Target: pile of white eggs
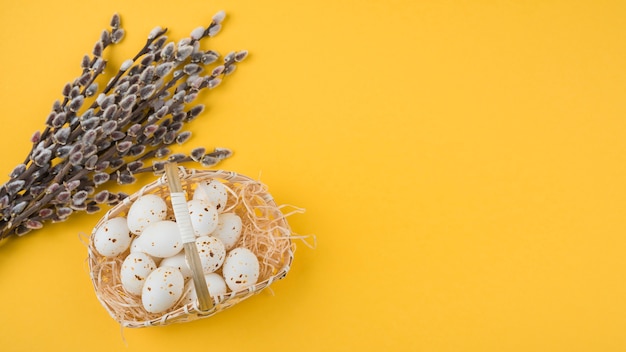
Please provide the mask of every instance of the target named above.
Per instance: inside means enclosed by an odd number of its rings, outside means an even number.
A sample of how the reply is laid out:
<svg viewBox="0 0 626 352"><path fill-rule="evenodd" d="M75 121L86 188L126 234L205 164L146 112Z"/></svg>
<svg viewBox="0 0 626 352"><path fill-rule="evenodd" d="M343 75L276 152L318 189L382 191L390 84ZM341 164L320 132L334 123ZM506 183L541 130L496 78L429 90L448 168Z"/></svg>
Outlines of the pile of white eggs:
<svg viewBox="0 0 626 352"><path fill-rule="evenodd" d="M131 204L126 216L112 218L102 223L95 231L93 236L94 246L98 253L106 257L126 256L121 267L120 276L121 283L125 291L132 295L140 296L144 309L151 313L161 313L171 309L178 301L186 304L195 302L197 298L191 277L192 273L186 261L179 230L164 199L154 194L147 194L138 198ZM257 283L259 276L259 262L255 254L245 247L235 247L242 235L242 218L234 212L225 212L228 196L227 187L216 179L198 183L188 204L189 211L196 239L196 244L210 295L215 300L229 292L237 292Z"/></svg>

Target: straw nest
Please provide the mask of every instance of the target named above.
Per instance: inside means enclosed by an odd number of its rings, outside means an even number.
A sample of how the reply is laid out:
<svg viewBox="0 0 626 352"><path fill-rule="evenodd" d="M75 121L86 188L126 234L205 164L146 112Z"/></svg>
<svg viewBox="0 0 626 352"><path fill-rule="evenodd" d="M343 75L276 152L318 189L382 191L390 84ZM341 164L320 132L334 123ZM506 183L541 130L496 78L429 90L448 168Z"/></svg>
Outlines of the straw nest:
<svg viewBox="0 0 626 352"><path fill-rule="evenodd" d="M185 304L182 298L169 310L164 313L156 314L147 312L142 306L141 297L128 293L122 286L120 276L121 265L129 250L116 257L108 258L101 255L94 248L94 232L101 224L109 219L126 215L131 204L139 197L146 194L157 194L169 203L169 190L164 176L144 187L107 212L95 226L88 244L88 260L91 278L98 299L113 318L123 326L134 328L190 321L211 316L259 292L276 280L284 278L291 266L295 246L292 242L291 230L286 220L286 216L267 191L267 187L261 183L242 175L231 172L208 170L190 170L181 167L179 172L183 187L189 196L198 182L216 179L223 183L230 194L225 211L234 212L241 217L243 225L242 235L237 246L247 248L257 255L260 266L260 273L258 283L240 292L230 292L218 297L213 308L207 312L201 312L198 308L198 302ZM185 293L193 288L186 282Z"/></svg>

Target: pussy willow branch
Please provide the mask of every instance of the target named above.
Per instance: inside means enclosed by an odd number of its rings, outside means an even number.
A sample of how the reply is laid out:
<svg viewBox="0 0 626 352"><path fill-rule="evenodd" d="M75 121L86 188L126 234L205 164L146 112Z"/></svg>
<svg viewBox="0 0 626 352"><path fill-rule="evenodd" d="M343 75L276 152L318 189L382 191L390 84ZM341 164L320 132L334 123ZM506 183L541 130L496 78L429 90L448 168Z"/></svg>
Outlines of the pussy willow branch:
<svg viewBox="0 0 626 352"><path fill-rule="evenodd" d="M120 26L120 18L116 13L111 20L110 30L104 30L93 48L91 56L85 55L81 62L82 74L72 82L66 84L62 91L63 99L54 103L42 133L36 132L31 139L33 145L23 163L16 166L0 189L0 239L16 234L22 235L32 230L41 228L47 222L65 221L75 211L97 212L102 204L114 205L126 197L125 193L108 191L108 185L134 183L136 173L149 172L161 173L167 161L198 162L205 166L212 166L231 155L230 149L216 148L208 153L204 147L195 148L190 154L171 154L170 145L185 143L192 134L182 128L201 114L204 108L202 104L191 105L201 91L217 87L247 55L246 51L232 52L222 58L216 51L200 49L200 42L217 34L221 29L224 13L218 11L207 28L199 27L193 30L190 36L176 43L167 39L166 30L158 26L150 32L145 44L132 59L125 60L103 89L99 89L99 79L106 71L107 61L103 56L105 49L121 41L125 32Z"/></svg>

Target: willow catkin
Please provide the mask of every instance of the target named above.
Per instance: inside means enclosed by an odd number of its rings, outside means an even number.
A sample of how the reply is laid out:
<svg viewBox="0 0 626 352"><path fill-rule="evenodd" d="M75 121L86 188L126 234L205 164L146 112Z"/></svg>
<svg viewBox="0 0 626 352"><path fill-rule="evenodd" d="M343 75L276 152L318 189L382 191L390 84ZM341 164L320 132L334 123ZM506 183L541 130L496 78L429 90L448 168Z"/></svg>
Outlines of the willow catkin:
<svg viewBox="0 0 626 352"><path fill-rule="evenodd" d="M204 147L196 148L190 155L179 153L172 155L168 145L185 143L191 136L191 132L182 129L203 112L204 106L195 102L200 92L216 88L248 53L244 50L230 53L219 62L220 54L200 47L200 42L216 35L221 29L225 14L222 10L214 16L209 26L196 28L189 37L176 42L167 40L166 29L157 26L149 33L145 44L134 57L124 61L117 70L111 71L113 77L105 84L99 83L107 68L108 61L105 55L108 48L120 42L125 34L118 14L114 15L110 22L111 28L103 31L91 51L91 55L85 55L80 62L81 73L78 77L64 85L61 91L62 99L54 102L43 129L34 133L31 138L32 146L23 163L16 166L10 174L10 178L0 189L0 240L15 234L23 235L33 230L42 228L45 223L65 221L74 212L96 213L102 204L114 205L126 197L126 193L109 191L114 183L125 185L135 182L137 173L148 172L162 173L166 161L184 162L194 161L210 167L231 155L231 151L220 147L208 152Z"/></svg>

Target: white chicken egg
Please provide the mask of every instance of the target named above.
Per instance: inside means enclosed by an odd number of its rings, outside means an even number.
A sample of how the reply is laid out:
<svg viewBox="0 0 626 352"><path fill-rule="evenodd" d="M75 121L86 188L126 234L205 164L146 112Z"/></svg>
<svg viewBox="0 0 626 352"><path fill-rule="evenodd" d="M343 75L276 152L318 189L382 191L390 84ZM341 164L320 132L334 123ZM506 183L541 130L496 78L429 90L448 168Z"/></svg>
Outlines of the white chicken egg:
<svg viewBox="0 0 626 352"><path fill-rule="evenodd" d="M151 272L147 278L142 290L142 303L145 310L151 313L162 313L173 307L183 294L184 284L184 280L183 276L178 269L171 267L160 267Z"/></svg>
<svg viewBox="0 0 626 352"><path fill-rule="evenodd" d="M145 248L144 250L141 238L142 237L135 237L132 241L130 247L130 253L142 252L145 253Z"/></svg>
<svg viewBox="0 0 626 352"><path fill-rule="evenodd" d="M223 213L219 215L216 229L211 233L211 235L221 240L225 247L227 251L235 247L238 241L241 237L242 225L242 220L237 214L233 213Z"/></svg>
<svg viewBox="0 0 626 352"><path fill-rule="evenodd" d="M148 252L144 249L144 245L142 242L141 237L139 237L135 236L135 237L131 243L130 248L130 254L135 253L143 253L147 255L154 261L158 268L160 262L163 258L153 256L147 253Z"/></svg>
<svg viewBox="0 0 626 352"><path fill-rule="evenodd" d="M122 217L117 217L106 221L101 226L97 228L94 234L94 245L97 252L106 257L115 257L127 250L129 247L132 239L132 235L129 231L126 218Z"/></svg>
<svg viewBox="0 0 626 352"><path fill-rule="evenodd" d="M140 197L134 202L130 206L127 217L129 230L136 235L141 235L144 229L151 224L165 219L167 215L167 204L161 197L152 194L148 194Z"/></svg>
<svg viewBox="0 0 626 352"><path fill-rule="evenodd" d="M226 186L218 180L211 180L209 181L204 181L198 183L193 195L193 199L203 200L208 203L214 204L218 212L223 212L226 206L228 198L228 192Z"/></svg>
<svg viewBox="0 0 626 352"><path fill-rule="evenodd" d="M161 267L165 266L169 266L177 268L183 275L186 280L193 276L192 272L186 260L184 251L181 252L171 257L164 258L159 265Z"/></svg>
<svg viewBox="0 0 626 352"><path fill-rule="evenodd" d="M221 296L225 295L227 291L226 285L222 276L216 273L208 273L205 277L210 296L212 297L214 301L219 301ZM184 299L185 304L194 303L197 299L197 295L193 281L190 281L190 289Z"/></svg>
<svg viewBox="0 0 626 352"><path fill-rule="evenodd" d="M259 276L259 262L255 254L247 248L239 247L229 252L229 253L225 260L223 268L223 275L226 283L231 290L235 292L245 289L257 283Z"/></svg>
<svg viewBox="0 0 626 352"><path fill-rule="evenodd" d="M215 237L209 236L201 236L196 239L196 245L200 258L204 274L208 274L219 269L223 263L226 256L226 251L221 241Z"/></svg>
<svg viewBox="0 0 626 352"><path fill-rule="evenodd" d="M199 199L193 199L187 202L188 205L189 213L194 233L196 237L203 236L207 236L213 232L218 225L218 212L215 205Z"/></svg>
<svg viewBox="0 0 626 352"><path fill-rule="evenodd" d="M122 285L127 292L136 295L140 295L144 284L147 278L152 271L156 269L156 265L153 259L149 255L139 252L128 254L123 263L120 274Z"/></svg>
<svg viewBox="0 0 626 352"><path fill-rule="evenodd" d="M173 256L179 253L183 247L180 232L176 222L168 220L164 220L150 224L145 228L141 236L138 237L132 244L131 252L135 252L142 251L154 257L164 258Z"/></svg>

